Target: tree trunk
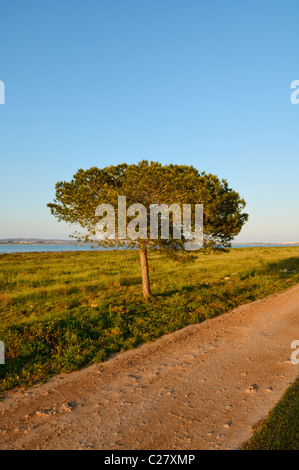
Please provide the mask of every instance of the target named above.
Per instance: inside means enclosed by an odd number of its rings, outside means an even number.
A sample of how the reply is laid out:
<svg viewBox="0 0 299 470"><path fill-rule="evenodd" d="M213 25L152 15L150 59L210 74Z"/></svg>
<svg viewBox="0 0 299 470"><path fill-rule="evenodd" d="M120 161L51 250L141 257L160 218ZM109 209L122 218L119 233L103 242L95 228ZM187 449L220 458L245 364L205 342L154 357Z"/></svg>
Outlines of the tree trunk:
<svg viewBox="0 0 299 470"><path fill-rule="evenodd" d="M149 274L148 268L147 251L146 247L142 246L141 245L139 253L140 255L141 268L142 278L142 282L143 296L146 298L150 297L151 295L150 287Z"/></svg>

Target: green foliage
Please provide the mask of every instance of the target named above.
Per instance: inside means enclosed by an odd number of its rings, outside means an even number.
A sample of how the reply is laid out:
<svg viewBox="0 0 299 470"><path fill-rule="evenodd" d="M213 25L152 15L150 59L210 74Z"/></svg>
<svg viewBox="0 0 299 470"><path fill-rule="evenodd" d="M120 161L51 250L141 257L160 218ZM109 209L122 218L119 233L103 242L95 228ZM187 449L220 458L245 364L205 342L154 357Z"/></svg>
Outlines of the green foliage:
<svg viewBox="0 0 299 470"><path fill-rule="evenodd" d="M112 242L100 241L95 238L95 225L100 219L94 215L97 206L104 203L111 204L115 209L117 221L118 219L118 196L126 196L127 207L135 203L143 204L147 210L148 218L151 204L178 204L182 210L183 204L194 204L204 203L204 230L205 246L209 247L217 245L228 247L233 237L237 235L248 218L247 214L242 212L246 202L237 193L230 188L226 180L221 181L213 174L199 173L193 166L177 165L172 164L163 166L159 163L143 161L137 164L110 166L102 169L94 167L87 170L79 169L70 182L61 181L56 184L56 196L54 202L48 204L52 214L60 220L78 224L86 231L84 237L77 232L74 236L80 240L93 240L100 244L137 245L131 240ZM170 240L162 240L160 236L150 243L156 247L175 250L184 249L184 240L174 240L170 229ZM150 245L149 232L149 219L148 221L148 238L146 245ZM172 214L170 214L170 226L172 229Z"/></svg>

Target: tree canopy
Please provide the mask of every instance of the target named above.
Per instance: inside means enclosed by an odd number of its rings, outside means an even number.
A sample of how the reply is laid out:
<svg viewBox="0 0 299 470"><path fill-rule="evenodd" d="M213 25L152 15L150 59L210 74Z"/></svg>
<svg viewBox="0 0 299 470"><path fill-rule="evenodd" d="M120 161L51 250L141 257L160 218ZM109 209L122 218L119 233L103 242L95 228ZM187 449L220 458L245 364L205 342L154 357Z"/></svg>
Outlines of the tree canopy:
<svg viewBox="0 0 299 470"><path fill-rule="evenodd" d="M127 164L113 165L100 169L95 167L85 170L79 169L70 182L60 181L56 183L56 195L53 203L48 204L52 214L60 220L77 224L84 230L83 235L77 232L74 236L80 241L92 241L100 245L125 246L129 247L139 246L141 255L141 266L145 261L145 270L147 270L147 261L146 252L148 247L172 251L185 251L184 237L178 239L173 236L173 215L169 214L170 229L168 239L163 239L160 228L155 239L150 238L149 223L146 239L116 238L114 240L98 239L96 235L96 228L99 218L96 214L97 207L102 204L109 204L114 207L117 221L123 220L118 212L118 196L126 196L126 207L136 204L141 204L145 207L149 218L150 206L165 204L169 206L176 204L181 208L186 204L194 205L203 203L203 248L218 247L229 248L233 238L237 235L248 218L247 214L242 212L245 206L245 202L238 193L229 187L228 183L225 179L219 180L217 176L200 172L192 166L171 164L166 166L156 162L149 162L144 160L136 164ZM128 226L135 214L130 214L125 222ZM148 280L148 291L145 297L150 295L149 284ZM194 212L191 219L194 225Z"/></svg>

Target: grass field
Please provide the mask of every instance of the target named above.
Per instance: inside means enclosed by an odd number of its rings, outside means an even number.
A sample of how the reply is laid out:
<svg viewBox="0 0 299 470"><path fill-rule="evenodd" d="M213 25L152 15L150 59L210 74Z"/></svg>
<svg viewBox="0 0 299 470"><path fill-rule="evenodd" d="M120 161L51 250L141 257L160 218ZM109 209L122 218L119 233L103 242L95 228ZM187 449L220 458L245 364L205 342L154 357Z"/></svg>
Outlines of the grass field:
<svg viewBox="0 0 299 470"><path fill-rule="evenodd" d="M38 381L43 381L53 374L69 372L91 363L104 361L109 354L132 348L143 342L152 341L162 335L226 312L237 306L285 289L299 282L299 247L280 248L255 248L233 249L227 253L205 255L197 254L194 260L183 263L167 259L158 254L150 254L149 259L153 298L147 302L142 298L140 272L138 253L133 251L11 254L0 256L0 315L1 321L0 338L6 345L6 365L0 367L0 380L1 392L17 387L27 387Z"/></svg>
<svg viewBox="0 0 299 470"><path fill-rule="evenodd" d="M273 248L238 248L226 253L204 255L198 253L193 260L184 263L167 259L158 254L150 254L149 259L153 296L148 302L142 296L139 261L138 253L133 251L11 254L0 256L0 339L5 342L6 364L0 367L0 395L10 389L29 386L54 374L70 372L88 364L105 361L109 354L132 348L143 342L152 341L162 335L226 312L237 306L286 289L299 282L299 247ZM253 439L245 445L245 449L298 448L298 382L259 427Z"/></svg>

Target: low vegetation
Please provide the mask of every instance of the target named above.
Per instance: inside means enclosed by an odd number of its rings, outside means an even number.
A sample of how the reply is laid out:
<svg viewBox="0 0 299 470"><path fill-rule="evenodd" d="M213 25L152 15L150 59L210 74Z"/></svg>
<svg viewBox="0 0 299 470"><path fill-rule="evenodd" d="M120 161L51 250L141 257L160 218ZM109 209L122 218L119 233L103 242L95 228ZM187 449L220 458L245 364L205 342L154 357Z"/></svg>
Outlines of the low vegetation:
<svg viewBox="0 0 299 470"><path fill-rule="evenodd" d="M292 387L290 387L284 395L279 403L257 427L253 437L243 446L243 450L299 450L299 377Z"/></svg>
<svg viewBox="0 0 299 470"><path fill-rule="evenodd" d="M156 253L150 254L153 297L149 300L143 299L140 293L139 259L136 251L8 254L0 256L0 316L1 320L0 339L5 342L6 364L0 367L0 381L1 393L16 387L27 387L39 381L43 381L53 374L71 372L91 363L105 361L110 354L136 347L139 343L152 341L162 335L172 332L192 323L197 323L223 313L237 306L285 289L299 282L299 247L257 248L232 249L229 253L209 254L196 254L193 259L183 263L167 259Z"/></svg>

